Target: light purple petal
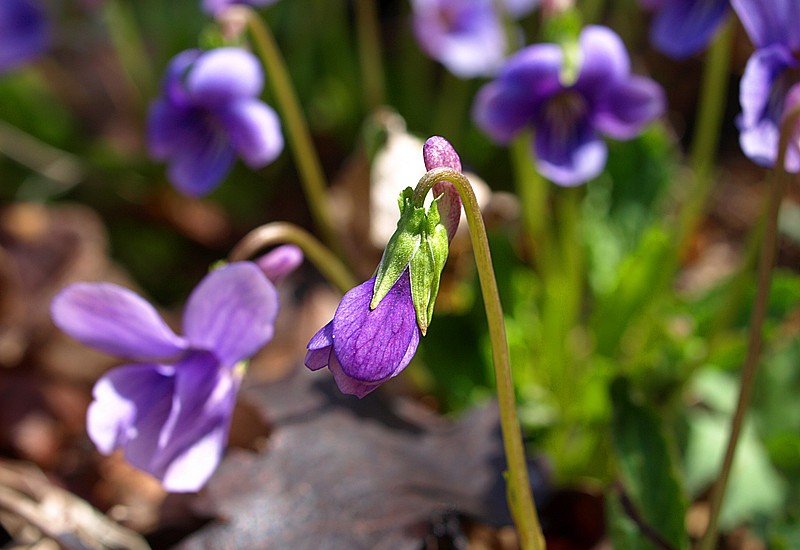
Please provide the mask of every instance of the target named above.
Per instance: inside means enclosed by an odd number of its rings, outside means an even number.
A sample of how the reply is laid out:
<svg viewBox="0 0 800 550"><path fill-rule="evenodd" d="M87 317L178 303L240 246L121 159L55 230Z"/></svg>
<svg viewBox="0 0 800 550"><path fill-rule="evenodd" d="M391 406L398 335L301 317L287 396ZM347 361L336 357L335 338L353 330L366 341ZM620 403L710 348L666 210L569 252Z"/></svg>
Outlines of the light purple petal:
<svg viewBox="0 0 800 550"><path fill-rule="evenodd" d="M51 305L51 315L54 322L59 328L80 342L111 355L138 360L166 359L180 354L186 347L186 342L172 331L148 302L130 290L110 283L77 283L64 288L54 299Z"/></svg>
<svg viewBox="0 0 800 550"><path fill-rule="evenodd" d="M225 105L230 101L245 98L254 98L258 96L263 88L264 80L263 72L258 60L253 54L240 48L230 47L225 47L211 50L201 55L195 62L186 77L186 88L194 102L200 105L211 106Z"/></svg>
<svg viewBox="0 0 800 550"><path fill-rule="evenodd" d="M361 398L378 388L384 380L370 383L365 383L353 378L345 373L335 355L331 353L331 359L329 368L340 391L345 394L354 396Z"/></svg>
<svg viewBox="0 0 800 550"><path fill-rule="evenodd" d="M584 28L579 37L579 46L581 56L579 74L575 87L590 97L621 80L627 79L630 72L630 61L624 43L612 30L606 27L592 25Z"/></svg>
<svg viewBox="0 0 800 550"><path fill-rule="evenodd" d="M283 149L284 142L279 118L273 109L257 99L246 99L233 102L218 111L219 119L225 127L234 148L248 166L252 169L261 168L276 159Z"/></svg>
<svg viewBox="0 0 800 550"><path fill-rule="evenodd" d="M607 148L604 142L599 139L587 120L582 119L565 124L561 121L550 121L545 118L536 127L535 141L536 165L539 172L554 183L564 186L574 186L584 183L600 174L605 165L607 154Z"/></svg>
<svg viewBox="0 0 800 550"><path fill-rule="evenodd" d="M744 128L740 118L738 122L740 127L740 146L747 157L758 165L766 167L773 167L777 159L777 152L779 141L779 127L775 122L765 119L760 121L755 125ZM791 173L797 173L800 169L800 154L796 143L790 143L786 158L785 169Z"/></svg>
<svg viewBox="0 0 800 550"><path fill-rule="evenodd" d="M267 6L275 3L278 0L203 0L203 9L208 13L215 14L232 5L240 4L244 4L258 7L261 6Z"/></svg>
<svg viewBox="0 0 800 550"><path fill-rule="evenodd" d="M50 46L50 29L43 9L37 2L30 0L1 0L0 5L0 73L15 69L41 55Z"/></svg>
<svg viewBox="0 0 800 550"><path fill-rule="evenodd" d="M193 103L187 92L185 85L185 78L190 68L202 53L200 49L189 49L181 52L172 58L169 63L162 81L162 88L165 98L172 104L177 107L190 107Z"/></svg>
<svg viewBox="0 0 800 550"><path fill-rule="evenodd" d="M782 75L799 63L793 59L790 52L781 46L772 46L755 51L747 62L740 84L740 102L742 109L742 120L746 128L758 124L761 119L768 118L776 123L781 115L783 107L783 100L781 96L781 90L775 89Z"/></svg>
<svg viewBox="0 0 800 550"><path fill-rule="evenodd" d="M206 195L216 188L229 173L235 161L235 152L227 137L223 134L215 132L209 127L194 126L198 129L195 134L185 137L185 141L181 142L169 158L168 173L169 180L178 190L187 195L195 197L201 197Z"/></svg>
<svg viewBox="0 0 800 550"><path fill-rule="evenodd" d="M609 90L600 103L596 107L594 122L595 128L615 139L630 139L636 136L641 130L643 126L661 116L665 110L666 102L663 90L660 85L648 78L633 76Z"/></svg>
<svg viewBox="0 0 800 550"><path fill-rule="evenodd" d="M459 195L454 185L446 181L436 182L432 189L434 197L440 197L437 206L442 222L447 230L449 240L453 239L460 221L462 203ZM460 173L462 168L460 159L454 148L444 137L434 136L425 141L423 148L423 157L426 170L442 167L449 168Z"/></svg>
<svg viewBox="0 0 800 550"><path fill-rule="evenodd" d="M373 294L374 278L350 290L343 298L333 319L333 342L334 352L345 374L363 383L378 382L396 374L405 367L413 356L409 349L416 350L420 336L411 295L409 275L407 269L376 308L370 311L369 306Z"/></svg>
<svg viewBox="0 0 800 550"><path fill-rule="evenodd" d="M310 370L315 371L328 366L331 360L331 354L333 343L333 322L331 321L316 333L309 342L307 346L308 351L305 357L304 363Z"/></svg>
<svg viewBox="0 0 800 550"><path fill-rule="evenodd" d="M278 311L278 295L276 289L256 265L250 262L236 262L216 269L207 275L194 290L188 300L184 315L184 333L192 346L213 352L223 365L231 366L252 356L272 338L274 322Z"/></svg>
<svg viewBox="0 0 800 550"><path fill-rule="evenodd" d="M682 59L705 49L716 32L727 13L728 0L675 0L667 3L656 13L650 31L650 40L657 49L667 55L676 59Z"/></svg>
<svg viewBox="0 0 800 550"><path fill-rule="evenodd" d="M156 365L128 365L111 370L98 380L93 391L94 400L87 411L87 433L102 454L109 454L118 449L123 449L126 460L139 469L153 473L150 468L152 458L157 452L160 433L172 410L174 387L173 368Z"/></svg>
<svg viewBox="0 0 800 550"><path fill-rule="evenodd" d="M755 46L761 48L772 45L781 45L792 51L800 50L800 3L795 0L731 0L731 4Z"/></svg>
<svg viewBox="0 0 800 550"><path fill-rule="evenodd" d="M277 247L255 260L256 264L272 283L276 285L300 266L304 259L303 251L298 246L291 244L285 244Z"/></svg>

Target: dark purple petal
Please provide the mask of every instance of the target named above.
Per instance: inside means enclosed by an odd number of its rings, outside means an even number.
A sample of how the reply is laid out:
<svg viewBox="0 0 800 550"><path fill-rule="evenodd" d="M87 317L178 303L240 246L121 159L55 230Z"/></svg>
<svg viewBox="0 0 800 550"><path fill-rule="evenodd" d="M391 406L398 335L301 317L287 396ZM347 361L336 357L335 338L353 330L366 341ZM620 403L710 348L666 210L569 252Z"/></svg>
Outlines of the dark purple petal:
<svg viewBox="0 0 800 550"><path fill-rule="evenodd" d="M230 101L245 98L255 98L260 94L264 83L264 75L258 59L251 53L240 48L232 47L216 48L202 54L194 63L186 77L186 88L195 104L213 107L225 105Z"/></svg>
<svg viewBox="0 0 800 550"><path fill-rule="evenodd" d="M758 48L774 45L781 45L792 51L800 50L800 3L795 0L730 0L732 5L753 43Z"/></svg>
<svg viewBox="0 0 800 550"><path fill-rule="evenodd" d="M194 141L197 135L206 133L207 129L202 120L203 113L197 109L179 106L168 100L162 98L153 103L150 108L148 116L148 147L150 155L155 159L163 161L168 159L182 148L183 144Z"/></svg>
<svg viewBox="0 0 800 550"><path fill-rule="evenodd" d="M309 342L307 346L308 351L305 357L304 363L310 370L315 371L328 366L331 360L331 354L333 343L333 322L331 321L316 333Z"/></svg>
<svg viewBox="0 0 800 550"><path fill-rule="evenodd" d="M507 62L499 74L499 80L509 87L518 89L520 93L527 92L532 102L536 103L555 93L563 88L560 78L563 60L563 52L560 46L554 44L544 43L529 46L521 50L509 58Z"/></svg>
<svg viewBox="0 0 800 550"><path fill-rule="evenodd" d="M235 160L235 152L226 135L216 132L210 127L202 125L202 119L195 121L192 127L196 128L197 132L191 135L184 135L184 141L177 143L174 151L169 159L168 175L169 179L176 189L187 195L197 197L205 196L220 184L230 171Z"/></svg>
<svg viewBox="0 0 800 550"><path fill-rule="evenodd" d="M51 305L52 319L59 328L80 342L112 355L139 360L166 359L180 354L186 347L186 342L170 329L151 305L132 291L110 283L77 283L64 288L54 299Z"/></svg>
<svg viewBox="0 0 800 550"><path fill-rule="evenodd" d="M453 239L460 221L462 203L459 195L454 185L446 181L436 182L432 189L434 197L440 197L437 204L438 211L443 224L447 230L449 240ZM462 168L460 159L454 148L445 138L438 136L433 136L426 141L423 147L423 157L426 170L442 167L449 168L460 173Z"/></svg>
<svg viewBox="0 0 800 550"><path fill-rule="evenodd" d="M599 139L586 117L567 122L544 116L536 126L535 143L536 164L539 172L554 183L564 186L574 186L584 183L600 174L605 165L607 154L607 148L604 142Z"/></svg>
<svg viewBox="0 0 800 550"><path fill-rule="evenodd" d="M260 168L272 162L283 150L284 142L279 118L273 109L257 99L243 99L232 103L217 112L220 120L225 127L235 150L248 166L253 169Z"/></svg>
<svg viewBox="0 0 800 550"><path fill-rule="evenodd" d="M377 383L397 374L411 361L419 341L420 335L412 299L408 271L405 271L374 311L368 308L373 295L374 278L350 290L343 298L333 319L333 349L344 373L361 383Z"/></svg>
<svg viewBox="0 0 800 550"><path fill-rule="evenodd" d="M304 259L303 251L297 246L292 244L288 244L279 246L254 261L256 264L272 283L276 285L301 265Z"/></svg>
<svg viewBox="0 0 800 550"><path fill-rule="evenodd" d="M275 320L278 310L278 295L276 289L256 265L250 262L236 262L214 270L205 277L194 290L188 300L184 314L184 330L186 337L193 347L211 351L224 366L231 366L252 356L272 338Z"/></svg>
<svg viewBox="0 0 800 550"><path fill-rule="evenodd" d="M676 59L682 59L705 49L727 13L728 0L675 0L667 3L656 13L650 31L650 40L657 49L667 55Z"/></svg>
<svg viewBox="0 0 800 550"><path fill-rule="evenodd" d="M340 391L345 394L354 396L361 398L379 387L383 381L367 383L355 379L344 372L335 354L331 354L329 369Z"/></svg>
<svg viewBox="0 0 800 550"><path fill-rule="evenodd" d="M42 54L50 46L50 30L44 11L38 3L32 0L1 0L0 5L0 73L14 69Z"/></svg>
<svg viewBox="0 0 800 550"><path fill-rule="evenodd" d="M586 96L592 97L618 82L628 78L630 71L630 61L624 43L612 30L606 27L593 25L585 27L579 36L580 60L580 66L578 78L574 86Z"/></svg>
<svg viewBox="0 0 800 550"><path fill-rule="evenodd" d="M185 79L188 72L193 63L199 58L202 53L200 49L192 49L183 51L172 58L168 65L162 81L162 88L165 98L176 107L186 107L190 106L192 102L187 93L185 85Z"/></svg>
<svg viewBox="0 0 800 550"><path fill-rule="evenodd" d="M663 114L666 105L666 101L662 87L651 79L634 76L610 89L596 107L594 122L595 128L611 137L618 139L631 139L639 133L644 125L654 120Z"/></svg>
<svg viewBox="0 0 800 550"><path fill-rule="evenodd" d="M158 450L159 437L172 409L174 389L174 368L158 365L129 365L113 369L99 379L93 390L93 401L87 412L87 433L102 454L109 454L118 449L123 449L126 460L139 469L152 473L151 462Z"/></svg>
<svg viewBox="0 0 800 550"><path fill-rule="evenodd" d="M499 143L506 143L510 141L524 128L530 124L536 104L533 98L525 87L512 85L496 80L485 85L478 91L472 111L472 117L476 125L493 140Z"/></svg>

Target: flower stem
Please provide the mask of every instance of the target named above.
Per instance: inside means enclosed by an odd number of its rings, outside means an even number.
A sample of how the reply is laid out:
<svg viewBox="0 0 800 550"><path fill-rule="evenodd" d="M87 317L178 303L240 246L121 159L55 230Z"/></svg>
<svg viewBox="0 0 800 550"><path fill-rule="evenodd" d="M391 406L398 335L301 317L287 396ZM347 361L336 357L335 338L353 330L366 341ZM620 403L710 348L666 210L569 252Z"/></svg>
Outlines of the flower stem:
<svg viewBox="0 0 800 550"><path fill-rule="evenodd" d="M437 168L430 171L420 180L414 193L415 204L422 207L426 195L436 182L447 181L455 186L461 198L469 226L473 250L479 276L492 346L502 433L507 464L507 498L523 550L545 550L545 543L537 515L529 481L527 465L519 420L517 414L509 355L503 315L485 227L476 198L468 179L461 174L449 168Z"/></svg>
<svg viewBox="0 0 800 550"><path fill-rule="evenodd" d="M364 88L365 102L370 113L385 102L385 84L381 42L376 2L375 0L356 0L355 4L358 38L358 45L361 68L361 76Z"/></svg>
<svg viewBox="0 0 800 550"><path fill-rule="evenodd" d="M768 191L758 269L756 295L749 326L747 354L742 369L740 391L736 407L720 474L712 489L710 497L709 525L698 545L698 550L713 550L716 546L719 530L719 516L723 502L739 438L752 393L763 341L763 326L766 316L769 298L772 271L778 249L778 214L784 191L791 178L785 167L786 149L796 124L800 118L800 107L796 107L784 116L781 126L778 154L771 176L771 184Z"/></svg>
<svg viewBox="0 0 800 550"><path fill-rule="evenodd" d="M301 180L313 219L325 242L339 254L341 248L332 224L327 206L326 191L327 185L320 161L311 139L309 129L302 112L286 66L271 32L261 19L252 9L242 6L236 6L246 13L247 25L271 80L276 99L286 124L286 131L298 169L301 175Z"/></svg>
<svg viewBox="0 0 800 550"><path fill-rule="evenodd" d="M249 260L266 247L279 244L294 244L301 248L304 254L317 268L324 277L333 284L343 293L356 286L357 282L343 263L327 248L309 233L303 229L293 224L285 222L273 222L259 227L251 231L235 245L229 255L229 262Z"/></svg>

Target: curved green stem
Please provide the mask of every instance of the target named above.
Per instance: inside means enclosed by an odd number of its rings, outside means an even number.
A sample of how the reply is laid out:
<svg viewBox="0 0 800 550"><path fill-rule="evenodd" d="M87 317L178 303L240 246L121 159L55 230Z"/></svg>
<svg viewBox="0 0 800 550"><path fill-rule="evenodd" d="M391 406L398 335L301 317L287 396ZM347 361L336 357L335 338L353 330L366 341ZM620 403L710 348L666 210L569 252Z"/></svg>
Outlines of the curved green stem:
<svg viewBox="0 0 800 550"><path fill-rule="evenodd" d="M380 29L378 21L377 9L375 0L356 0L355 4L358 38L358 46L361 69L361 76L364 88L365 100L370 113L385 102L385 84L380 35Z"/></svg>
<svg viewBox="0 0 800 550"><path fill-rule="evenodd" d="M720 474L711 491L710 500L709 525L698 545L698 550L713 550L716 546L719 530L718 522L739 438L752 393L763 341L763 327L767 311L773 266L776 258L778 243L778 214L784 191L791 178L785 167L786 151L789 141L800 118L800 107L797 107L784 116L781 126L778 154L772 175L768 193L764 222L764 227L758 269L757 289L749 327L747 354L742 369L740 391L732 423L727 446Z"/></svg>
<svg viewBox="0 0 800 550"><path fill-rule="evenodd" d="M327 185L320 161L311 139L309 129L302 112L286 66L271 32L258 15L251 9L241 6L236 6L246 13L247 25L270 78L278 105L283 116L286 130L296 164L301 175L301 180L313 219L323 237L324 241L338 253L341 249L329 215L326 196Z"/></svg>
<svg viewBox="0 0 800 550"><path fill-rule="evenodd" d="M468 179L459 173L447 168L438 168L428 172L419 182L414 192L415 205L422 206L426 195L437 181L448 181L455 186L461 198L470 230L471 240L487 317L493 355L504 449L508 466L507 479L507 500L524 550L545 550L545 544L531 491L520 425L517 413L509 354L501 302L494 273L486 231L476 198Z"/></svg>
<svg viewBox="0 0 800 550"><path fill-rule="evenodd" d="M344 293L356 286L357 282L343 263L328 249L308 232L293 224L285 222L273 222L259 227L251 231L234 246L228 257L230 262L248 260L267 247L280 244L294 244L301 248L305 256L315 265L322 275Z"/></svg>

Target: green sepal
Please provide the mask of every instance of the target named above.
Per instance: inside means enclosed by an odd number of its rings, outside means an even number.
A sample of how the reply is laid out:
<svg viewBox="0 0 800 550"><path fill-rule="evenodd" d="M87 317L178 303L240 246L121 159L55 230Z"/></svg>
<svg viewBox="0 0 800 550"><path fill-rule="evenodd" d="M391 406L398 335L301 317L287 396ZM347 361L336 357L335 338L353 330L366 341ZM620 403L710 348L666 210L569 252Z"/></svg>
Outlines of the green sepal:
<svg viewBox="0 0 800 550"><path fill-rule="evenodd" d="M402 274L419 248L426 223L425 209L416 207L413 202L413 190L408 186L402 193L398 201L401 213L396 230L387 244L377 271L370 309L374 309L387 294Z"/></svg>
<svg viewBox="0 0 800 550"><path fill-rule="evenodd" d="M439 290L441 274L449 252L449 245L446 228L441 224L436 200L431 206L428 213L426 230L418 252L412 258L410 264L410 275L412 299L416 311L417 323L424 336L432 318L436 298Z"/></svg>

